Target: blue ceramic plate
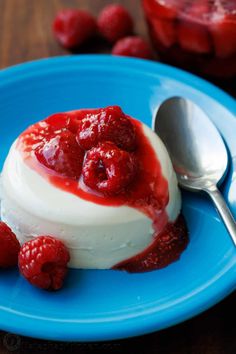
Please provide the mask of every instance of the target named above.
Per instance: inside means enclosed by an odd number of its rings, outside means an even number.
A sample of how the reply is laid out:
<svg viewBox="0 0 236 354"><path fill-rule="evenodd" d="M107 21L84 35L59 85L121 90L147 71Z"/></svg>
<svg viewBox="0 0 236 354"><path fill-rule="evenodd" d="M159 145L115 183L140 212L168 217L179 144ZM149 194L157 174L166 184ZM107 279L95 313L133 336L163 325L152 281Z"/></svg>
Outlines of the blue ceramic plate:
<svg viewBox="0 0 236 354"><path fill-rule="evenodd" d="M51 293L39 290L33 287L20 277L17 270L0 271L0 328L9 331L29 336L52 339L84 341L117 339L144 334L170 326L193 316L210 307L234 290L236 283L236 253L231 241L210 202L199 195L186 195L183 199L183 209L190 231L190 245L179 261L162 270L141 274L128 274L124 272L109 271L81 271L71 270L64 288L60 292ZM200 105L219 128L229 148L230 160L230 170L225 184L222 189L236 216L236 184L235 180L236 142L236 105L234 100L212 85L194 76L168 66L152 62L132 59L116 58L109 56L75 56L42 60L17 66L0 72L0 163L2 164L11 144L18 134L30 124L58 111L66 111L86 107L100 107L108 105L120 105L124 111L150 125L153 113L162 100L174 95L182 95L191 99Z"/></svg>

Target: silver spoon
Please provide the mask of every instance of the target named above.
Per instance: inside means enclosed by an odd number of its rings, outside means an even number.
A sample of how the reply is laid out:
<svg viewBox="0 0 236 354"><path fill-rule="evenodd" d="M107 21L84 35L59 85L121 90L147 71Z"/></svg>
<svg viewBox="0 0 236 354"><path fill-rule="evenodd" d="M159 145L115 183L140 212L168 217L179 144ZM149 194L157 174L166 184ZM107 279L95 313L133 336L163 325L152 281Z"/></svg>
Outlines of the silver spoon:
<svg viewBox="0 0 236 354"><path fill-rule="evenodd" d="M178 180L180 186L190 191L203 191L207 193L214 203L230 235L235 246L236 246L236 223L222 195L217 187L223 180L227 171L228 161L228 157L226 148L222 138L215 126L201 108L189 100L179 97L173 97L163 102L157 112L153 122L153 128L160 137L166 146L171 158Z"/></svg>

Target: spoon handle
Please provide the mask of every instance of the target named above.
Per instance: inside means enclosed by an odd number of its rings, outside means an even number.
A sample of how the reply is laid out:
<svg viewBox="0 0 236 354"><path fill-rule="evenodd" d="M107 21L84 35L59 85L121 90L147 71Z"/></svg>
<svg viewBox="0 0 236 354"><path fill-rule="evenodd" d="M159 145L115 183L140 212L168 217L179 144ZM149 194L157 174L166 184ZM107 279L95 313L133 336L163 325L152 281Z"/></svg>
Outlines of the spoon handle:
<svg viewBox="0 0 236 354"><path fill-rule="evenodd" d="M208 194L214 203L216 208L217 208L218 212L222 219L230 235L235 246L236 246L236 223L232 214L223 197L221 193L215 185L208 188L204 190L208 193Z"/></svg>

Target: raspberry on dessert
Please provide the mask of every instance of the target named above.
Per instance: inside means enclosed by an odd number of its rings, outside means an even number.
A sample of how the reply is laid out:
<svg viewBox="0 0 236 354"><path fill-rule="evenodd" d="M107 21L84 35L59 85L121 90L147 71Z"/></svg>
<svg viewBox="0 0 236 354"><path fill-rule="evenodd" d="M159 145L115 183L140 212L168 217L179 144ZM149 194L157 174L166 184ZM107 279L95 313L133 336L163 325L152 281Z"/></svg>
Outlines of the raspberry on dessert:
<svg viewBox="0 0 236 354"><path fill-rule="evenodd" d="M98 17L98 28L100 32L109 42L113 43L123 37L132 33L133 29L133 22L132 18L127 10L122 6L118 4L112 4L105 7L101 12Z"/></svg>
<svg viewBox="0 0 236 354"><path fill-rule="evenodd" d="M96 114L92 114L88 115L78 123L79 126L77 136L77 140L81 148L88 150L97 145L98 142L106 141L110 141L117 145L120 148L129 151L133 151L136 146L136 136L134 127L130 119L126 117L126 116L118 106L111 106L100 110L100 112Z"/></svg>
<svg viewBox="0 0 236 354"><path fill-rule="evenodd" d="M12 231L7 225L6 223L2 222L0 222L0 268L5 268L17 265L18 259L18 254L20 250L20 244L16 237L16 236Z"/></svg>
<svg viewBox="0 0 236 354"><path fill-rule="evenodd" d="M173 223L168 223L163 231L155 237L154 242L145 250L136 256L133 257L116 265L113 269L125 270L129 272L142 272L151 271L155 269L159 269L167 266L178 259L187 246L189 241L188 234L187 226L184 217L180 214L176 221Z"/></svg>
<svg viewBox="0 0 236 354"><path fill-rule="evenodd" d="M66 48L72 48L76 47L80 45L95 34L96 30L96 22L92 15L85 11L73 9L66 9L58 12L54 20L53 25L53 29L55 36L61 45Z"/></svg>
<svg viewBox="0 0 236 354"><path fill-rule="evenodd" d="M70 259L69 251L61 241L50 236L40 236L30 241L26 242L21 248L19 255L19 269L21 273L31 284L43 289L52 290L57 290L61 288L67 272L67 265Z"/></svg>
<svg viewBox="0 0 236 354"><path fill-rule="evenodd" d="M104 142L98 144L98 146L93 148L87 152L82 171L84 182L87 186L104 194L112 195L119 193L133 181L137 170L137 165L136 160L133 154L120 149L112 142Z"/></svg>
<svg viewBox="0 0 236 354"><path fill-rule="evenodd" d="M64 176L76 179L80 178L84 156L84 152L79 146L76 140L76 136L71 132L66 130L61 132L57 136L56 134L43 144L38 147L35 151L35 155L39 162L47 167Z"/></svg>
<svg viewBox="0 0 236 354"><path fill-rule="evenodd" d="M138 36L128 36L130 37L125 37L119 40L114 46L112 50L112 54L114 55L125 56L136 57L146 59L150 59L152 58L152 54L151 49L148 43L142 38Z"/></svg>

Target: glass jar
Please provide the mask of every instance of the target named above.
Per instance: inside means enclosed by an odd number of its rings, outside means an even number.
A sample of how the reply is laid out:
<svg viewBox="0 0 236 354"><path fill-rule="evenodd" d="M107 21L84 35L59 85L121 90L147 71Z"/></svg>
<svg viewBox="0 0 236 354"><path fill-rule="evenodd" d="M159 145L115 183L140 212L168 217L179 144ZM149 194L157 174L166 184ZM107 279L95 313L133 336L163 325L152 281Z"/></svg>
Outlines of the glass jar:
<svg viewBox="0 0 236 354"><path fill-rule="evenodd" d="M236 76L236 0L142 0L142 4L147 21L151 38L156 49L162 59L171 64L182 67L189 70L212 76L225 78Z"/></svg>

